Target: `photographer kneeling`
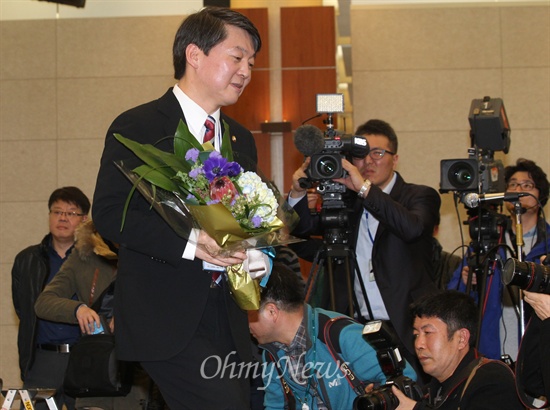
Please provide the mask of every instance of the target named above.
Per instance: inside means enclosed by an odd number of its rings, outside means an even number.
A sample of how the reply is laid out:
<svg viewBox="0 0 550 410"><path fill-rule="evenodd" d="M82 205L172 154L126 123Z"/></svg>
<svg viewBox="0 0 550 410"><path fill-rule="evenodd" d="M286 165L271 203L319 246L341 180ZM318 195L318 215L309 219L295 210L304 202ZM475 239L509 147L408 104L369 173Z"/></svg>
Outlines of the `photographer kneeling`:
<svg viewBox="0 0 550 410"><path fill-rule="evenodd" d="M392 388L400 403L396 410L424 409L503 410L525 409L517 397L513 372L502 362L481 357L476 349L472 347L476 339L477 319L477 308L472 298L465 294L455 291L445 291L422 299L411 307L414 320L415 350L424 371L433 378L425 389L427 394L421 402L414 402L396 388Z"/></svg>
<svg viewBox="0 0 550 410"><path fill-rule="evenodd" d="M260 310L248 311L250 331L264 351L263 355L264 367L262 372L265 390L264 405L266 409L351 409L356 398L364 393L363 385L351 387L355 380L364 381L365 385L376 382L384 383L387 379L379 363L376 350L362 338L363 326L347 317L335 322L330 320L343 315L318 308L313 308L304 302L304 287L297 275L285 265L275 263L266 287L262 289ZM415 379L415 374L410 365L406 364L402 375ZM338 361L333 355L339 353Z"/></svg>

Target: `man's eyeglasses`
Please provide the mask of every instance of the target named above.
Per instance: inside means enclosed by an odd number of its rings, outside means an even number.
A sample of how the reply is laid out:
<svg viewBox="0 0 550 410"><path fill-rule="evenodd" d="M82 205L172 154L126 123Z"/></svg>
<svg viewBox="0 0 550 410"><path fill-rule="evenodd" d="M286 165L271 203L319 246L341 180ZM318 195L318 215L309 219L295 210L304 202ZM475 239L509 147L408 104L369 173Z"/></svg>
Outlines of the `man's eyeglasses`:
<svg viewBox="0 0 550 410"><path fill-rule="evenodd" d="M368 155L371 159L375 160L379 160L383 158L385 154L395 155L395 153L385 149L374 149L369 151Z"/></svg>
<svg viewBox="0 0 550 410"><path fill-rule="evenodd" d="M79 217L85 216L85 214L83 213L79 213L72 211L51 210L50 210L49 214L54 216L58 218L62 216L66 216L67 218L72 219Z"/></svg>
<svg viewBox="0 0 550 410"><path fill-rule="evenodd" d="M511 190L515 190L519 186L520 186L522 191L530 191L534 189L536 185L532 182L528 181L524 182L520 182L522 183L516 182L509 182L507 185L507 189Z"/></svg>

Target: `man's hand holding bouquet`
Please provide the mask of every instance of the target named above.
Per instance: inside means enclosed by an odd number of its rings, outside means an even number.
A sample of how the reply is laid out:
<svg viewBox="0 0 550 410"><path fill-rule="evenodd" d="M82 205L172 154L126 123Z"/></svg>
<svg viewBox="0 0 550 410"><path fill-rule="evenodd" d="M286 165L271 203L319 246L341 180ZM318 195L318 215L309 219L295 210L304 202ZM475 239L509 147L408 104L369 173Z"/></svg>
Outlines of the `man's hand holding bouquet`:
<svg viewBox="0 0 550 410"><path fill-rule="evenodd" d="M134 184L128 195L127 205L136 188L149 200L152 206L177 233L197 246L195 256L207 262L226 268L228 282L238 305L247 310L259 308L259 282L242 268L246 257L245 250L261 248L265 253L273 253L272 246L293 242L297 240L288 234L290 228L296 223L297 217L293 210L285 202L274 185L252 170L245 171L243 165L255 170L255 164L248 164L244 157L235 162L229 138L229 127L224 122L224 133L220 152L216 151L211 143L200 144L190 132L184 122L180 121L174 137L174 153L163 151L150 144L143 145L115 133L115 138L133 152L144 163L130 169L124 161L116 164ZM126 214L125 208L121 230L124 225Z"/></svg>

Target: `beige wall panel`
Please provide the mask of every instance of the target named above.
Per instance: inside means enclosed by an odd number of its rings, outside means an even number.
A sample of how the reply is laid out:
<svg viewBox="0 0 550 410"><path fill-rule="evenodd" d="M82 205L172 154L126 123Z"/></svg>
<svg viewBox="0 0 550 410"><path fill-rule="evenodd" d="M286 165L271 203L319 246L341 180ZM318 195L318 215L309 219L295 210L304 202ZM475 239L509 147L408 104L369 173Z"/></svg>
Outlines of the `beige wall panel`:
<svg viewBox="0 0 550 410"><path fill-rule="evenodd" d="M56 36L56 20L40 21L0 21L0 79L45 78L55 78L56 70L55 52Z"/></svg>
<svg viewBox="0 0 550 410"><path fill-rule="evenodd" d="M172 46L174 35L182 20L182 16L172 16L168 17L152 17L60 20L58 24L58 76L63 77L95 77L118 76L173 75L172 62Z"/></svg>
<svg viewBox="0 0 550 410"><path fill-rule="evenodd" d="M416 131L461 130L468 131L468 115L472 99L486 96L501 97L501 76L499 70L461 70L387 71L354 72L353 78L354 86L354 124L360 124L371 118L380 118L388 121L398 130Z"/></svg>
<svg viewBox="0 0 550 410"><path fill-rule="evenodd" d="M526 8L524 7L502 8L502 43L503 65L507 67L520 67L524 66L533 67L548 67L550 63L550 3L546 6Z"/></svg>
<svg viewBox="0 0 550 410"><path fill-rule="evenodd" d="M0 198L4 201L37 201L47 199L56 186L57 176L57 158L55 141L31 141L0 141L0 178L3 182L0 186Z"/></svg>
<svg viewBox="0 0 550 410"><path fill-rule="evenodd" d="M42 140L55 138L57 130L56 99L55 79L43 79L33 78L22 80L0 80L0 140L6 141L11 140Z"/></svg>
<svg viewBox="0 0 550 410"><path fill-rule="evenodd" d="M2 241L0 249L0 260L4 263L12 263L17 253L29 246L39 243L48 232L49 228L48 223L48 210L47 203L50 191L45 199L40 201L12 202L3 202L0 211L0 217L2 220ZM1 283L11 283L11 279L7 277L2 277ZM9 270L2 270L2 273L11 272L11 264Z"/></svg>
<svg viewBox="0 0 550 410"><path fill-rule="evenodd" d="M550 129L550 61L546 67L536 68L531 68L503 69L503 91L504 101L510 124L511 129L518 128L534 128L539 129L543 128ZM546 171L550 172L550 168Z"/></svg>
<svg viewBox="0 0 550 410"><path fill-rule="evenodd" d="M438 189L440 180L438 161L442 159L468 158L467 150L470 144L468 116L471 100L486 95L503 98L512 129L510 152L506 155L500 151L494 155L506 165L514 163L517 157L532 158L550 175L550 7L538 6L445 7L424 5L416 7L359 7L351 12L354 123L358 124L369 118L377 117L388 120L395 127L400 139L400 159L398 169L408 181L424 183ZM460 231L464 231L464 240L467 244L471 239L467 230L461 223L467 217L464 206L458 205L459 221L457 217L452 194L442 194L441 223L439 238L444 248L451 251L461 243Z"/></svg>
<svg viewBox="0 0 550 410"><path fill-rule="evenodd" d="M22 381L21 383L18 361L17 338L17 326L11 325L6 325L4 326L0 326L1 337L0 338L0 369L2 369L3 388L17 388L22 386Z"/></svg>
<svg viewBox="0 0 550 410"><path fill-rule="evenodd" d="M550 176L550 147L550 129L514 129L511 123L512 128L511 137L511 145L510 150L504 161L506 165L513 165L517 158L523 157L533 160ZM550 221L550 215L547 210L546 216ZM545 207L550 210L549 206Z"/></svg>
<svg viewBox="0 0 550 410"><path fill-rule="evenodd" d="M89 140L68 140L60 141L58 145L58 158L65 158L57 164L59 178L58 179L58 186L65 186L69 185L79 187L89 198L92 201L99 165L104 144L103 139L93 139Z"/></svg>
<svg viewBox="0 0 550 410"><path fill-rule="evenodd" d="M469 138L467 130L462 132L458 131L451 132L447 131L435 132L408 132L396 129L399 140L399 147L398 151L399 155L398 170L403 175L406 180L439 188L440 172L440 159L468 158L467 150L469 146Z"/></svg>
<svg viewBox="0 0 550 410"><path fill-rule="evenodd" d="M388 10L370 9L351 9L353 77L357 71L368 70L418 69L431 68L484 68L500 66L501 62L499 41L500 33L499 29L500 23L498 8L420 8L397 8Z"/></svg>
<svg viewBox="0 0 550 410"><path fill-rule="evenodd" d="M59 114L58 133L59 139L86 139L95 138L103 140L111 123L120 113L140 104L159 98L171 87L176 83L170 76L150 77L139 77L71 79L62 79L58 81L58 110Z"/></svg>
<svg viewBox="0 0 550 410"><path fill-rule="evenodd" d="M281 7L292 7L315 6L323 6L323 0L277 0L276 2L273 0L231 0L231 8L249 8L274 7L272 6Z"/></svg>

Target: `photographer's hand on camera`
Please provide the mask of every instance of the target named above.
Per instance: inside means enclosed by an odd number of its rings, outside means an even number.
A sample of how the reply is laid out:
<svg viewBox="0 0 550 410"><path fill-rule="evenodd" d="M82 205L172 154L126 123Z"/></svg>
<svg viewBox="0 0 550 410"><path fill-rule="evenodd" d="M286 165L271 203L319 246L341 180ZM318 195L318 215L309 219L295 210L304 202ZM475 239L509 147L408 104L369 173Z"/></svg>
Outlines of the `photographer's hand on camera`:
<svg viewBox="0 0 550 410"><path fill-rule="evenodd" d="M550 295L541 293L532 292L524 291L524 301L528 303L534 310L536 314L541 320L547 320L550 316Z"/></svg>
<svg viewBox="0 0 550 410"><path fill-rule="evenodd" d="M292 198L301 198L307 194L307 187L303 187L303 181L307 180L308 176L307 177L306 171L310 163L311 159L310 157L306 157L304 161L300 167L294 173L292 179L292 186L289 195Z"/></svg>
<svg viewBox="0 0 550 410"><path fill-rule="evenodd" d="M470 268L469 266L464 266L462 269L461 273L461 277L464 284L467 284L469 276ZM477 285L477 277L474 273L472 276L471 286L472 285Z"/></svg>
<svg viewBox="0 0 550 410"><path fill-rule="evenodd" d="M410 410L414 409L417 403L417 402L413 400L408 397L395 386L392 386L392 391L399 401L399 406L395 409L398 410Z"/></svg>
<svg viewBox="0 0 550 410"><path fill-rule="evenodd" d="M356 192L360 192L365 182L364 178L357 167L347 160L343 158L342 163L342 167L346 170L347 174L345 178L341 178L335 179L332 181L345 185L347 188ZM362 196L366 196L366 193Z"/></svg>

